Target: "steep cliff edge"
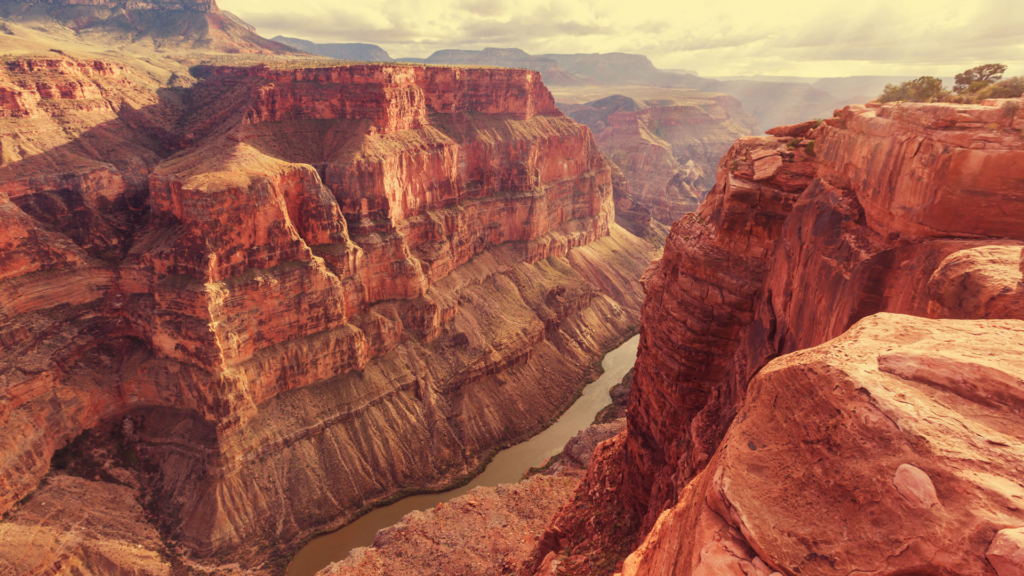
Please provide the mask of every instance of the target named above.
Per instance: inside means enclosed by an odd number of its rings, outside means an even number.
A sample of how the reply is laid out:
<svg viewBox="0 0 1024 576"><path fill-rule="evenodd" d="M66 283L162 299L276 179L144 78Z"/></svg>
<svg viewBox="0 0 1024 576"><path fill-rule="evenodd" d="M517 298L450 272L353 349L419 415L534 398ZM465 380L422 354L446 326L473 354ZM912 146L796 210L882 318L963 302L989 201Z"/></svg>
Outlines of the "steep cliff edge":
<svg viewBox="0 0 1024 576"><path fill-rule="evenodd" d="M717 185L697 212L673 225L662 260L645 273L646 300L627 431L598 457L577 497L554 518L525 573L548 573L553 565L568 574L610 574L605 556L623 553L622 535L589 521L597 509L623 514L638 527L626 548L640 547L614 570L627 574L898 574L1013 574L999 567L1013 564L1014 529L1023 526L1019 410L1020 286L1024 212L1024 115L1017 100L978 106L903 104L846 107L833 118L769 131L773 136L740 139L719 165Z"/></svg>
<svg viewBox="0 0 1024 576"><path fill-rule="evenodd" d="M126 454L120 466L101 462L99 469L127 470L130 476L117 481L133 488L156 520L167 548L151 550L163 559L216 556L251 566L290 548L309 535L350 520L360 509L404 491L440 488L474 471L492 449L537 431L571 401L596 359L637 326L642 296L635 282L657 249L614 224L612 173L587 130L559 113L536 72L410 66L196 68L201 80L193 89L160 89L145 76L117 64L55 56L4 62L0 126L0 534L21 534L6 522L36 522L20 503L45 477L48 491L69 473L51 471L51 456L85 430L114 428ZM89 547L48 558L45 550L24 552L43 563L81 563ZM89 483L124 474L86 474ZM64 449L61 458L87 457Z"/></svg>

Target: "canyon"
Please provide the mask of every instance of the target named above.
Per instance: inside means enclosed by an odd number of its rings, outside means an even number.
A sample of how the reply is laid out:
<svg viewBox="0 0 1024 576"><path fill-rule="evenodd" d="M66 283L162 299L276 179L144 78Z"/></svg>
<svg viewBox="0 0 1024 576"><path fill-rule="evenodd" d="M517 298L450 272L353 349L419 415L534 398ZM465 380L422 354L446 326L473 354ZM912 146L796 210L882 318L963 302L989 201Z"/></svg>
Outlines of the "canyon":
<svg viewBox="0 0 1024 576"><path fill-rule="evenodd" d="M835 108L854 103L864 103L879 94L887 81L896 83L913 78L880 76L825 78L769 77L765 76L716 78L698 76L694 71L658 69L645 55L624 53L531 54L519 48L488 47L480 50L448 49L438 50L426 57L399 57L395 61L447 65L521 67L541 72L548 87L604 87L603 91L590 100L616 95L627 95L621 87L677 90L677 96L687 92L727 94L736 98L757 121L757 132L779 125L798 122L811 118L828 116ZM308 53L372 61L393 61L380 46L353 43L341 44L319 44L299 39L274 38Z"/></svg>
<svg viewBox="0 0 1024 576"><path fill-rule="evenodd" d="M772 129L767 136L739 138L720 164L716 186L698 210L674 223L661 258L645 272L641 338L624 431L596 446L580 484L542 532L527 559L503 573L527 575L648 575L967 574L1012 576L1024 569L1024 513L1021 346L1024 342L1024 240L1019 223L1024 215L1024 112L1021 100L992 100L979 105L895 103L844 107L831 118ZM451 538L452 519L434 521L430 516L415 518L417 534L432 531L435 540ZM501 546L521 535L490 530L467 546ZM402 548L401 528L381 538L382 553ZM417 553L428 556L432 548L424 542Z"/></svg>
<svg viewBox="0 0 1024 576"><path fill-rule="evenodd" d="M699 210L673 224L662 259L643 276L646 292L640 346L626 432L598 449L582 486L549 525L523 574L848 574L1014 574L1022 568L1017 548L1022 516L1019 352L1021 329L1021 199L1024 192L1024 118L1019 101L989 101L980 106L906 103L846 107L827 120L771 129L768 136L739 139L718 167L718 183ZM618 514L634 532L625 546L621 531L592 520L599 514Z"/></svg>
<svg viewBox="0 0 1024 576"><path fill-rule="evenodd" d="M0 382L0 574L277 575L310 539L406 496L453 489L484 470L492 456L550 426L601 371L600 358L639 331L638 359L608 409L521 483L479 488L405 517L320 575L436 574L754 576L965 574L1015 576L1024 573L1024 363L1024 100L989 100L979 105L897 103L842 106L822 119L787 120L825 97L786 110L787 123L754 137L772 116L714 88L739 86L660 71L641 55L534 55L513 49L437 52L432 62L341 63L266 39L211 0L5 2L0 9ZM365 45L332 47L370 58L390 58Z"/></svg>
<svg viewBox="0 0 1024 576"><path fill-rule="evenodd" d="M735 80L724 81L657 69L647 57L636 54L556 54L534 55L517 48L485 48L481 50L443 49L425 58L397 58L401 62L441 65L526 68L540 72L546 85L550 87L562 112L591 128L603 153L621 170L636 202L666 226L695 209L715 183L715 170L719 160L737 138L759 132L764 128L817 115L826 116L838 105L859 100L859 95L836 98L806 83ZM298 39L278 37L281 42L309 53L357 60L393 61L392 57L377 46L362 44L319 44Z"/></svg>
<svg viewBox="0 0 1024 576"><path fill-rule="evenodd" d="M572 402L584 382L595 377L600 356L636 331L643 294L636 280L660 250L659 228L641 208L616 214L615 204L631 205L630 191L599 151L589 131L562 114L535 71L390 65L314 66L300 62L189 66L190 85L170 87L128 63L52 52L4 59L0 80L0 343L0 512L0 571L91 570L95 573L278 573L297 545L399 495L444 488L473 475L494 451L538 432Z"/></svg>

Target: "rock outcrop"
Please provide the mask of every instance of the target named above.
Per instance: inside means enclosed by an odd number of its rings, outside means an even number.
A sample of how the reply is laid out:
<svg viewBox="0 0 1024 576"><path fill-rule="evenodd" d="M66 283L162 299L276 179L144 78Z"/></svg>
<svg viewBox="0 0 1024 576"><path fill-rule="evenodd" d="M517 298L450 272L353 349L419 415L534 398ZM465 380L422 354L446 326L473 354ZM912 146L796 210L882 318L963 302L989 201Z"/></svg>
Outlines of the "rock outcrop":
<svg viewBox="0 0 1024 576"><path fill-rule="evenodd" d="M0 572L7 574L32 574L67 573L99 576L107 574L127 573L148 576L169 576L174 573L170 562L166 559L164 543L154 526L148 522L138 500L138 493L129 487L70 476L59 475L54 477L15 513L0 523ZM55 567L61 571L51 572Z"/></svg>
<svg viewBox="0 0 1024 576"><path fill-rule="evenodd" d="M111 48L135 44L147 49L155 48L159 51L179 49L238 54L257 54L266 55L299 52L292 47L260 37L253 28L232 14L221 11L214 0L0 0L0 18L28 26L65 26L69 34L90 43Z"/></svg>
<svg viewBox="0 0 1024 576"><path fill-rule="evenodd" d="M631 511L639 527L630 546L640 546L617 570L625 574L910 574L1004 574L1016 559L1014 530L1023 526L1019 410L1021 322L1020 282L1024 186L1024 142L1017 126L1024 119L1018 102L986 106L910 103L847 107L828 120L772 131L781 135L740 139L719 165L718 183L697 213L674 224L662 259L645 274L646 299L627 432L597 454L578 496L555 517L525 573L543 573L555 561L570 573L607 574L607 555L622 550L612 532L587 522L597 501L609 512ZM594 473L601 468L617 470L612 478Z"/></svg>
<svg viewBox="0 0 1024 576"><path fill-rule="evenodd" d="M645 543L626 561L623 574L707 574L709 564L722 566L717 573L743 574L745 561L766 574L848 574L853 571L880 574L1007 574L986 557L1013 558L1012 543L996 537L1024 524L1024 488L1018 484L1024 467L1020 414L1024 322L1018 320L940 321L882 313L867 317L838 338L820 346L784 356L768 364L749 384L746 402L711 463L685 490L676 506L662 514ZM678 537L679 532L694 534L692 542Z"/></svg>
<svg viewBox="0 0 1024 576"><path fill-rule="evenodd" d="M656 249L614 224L612 172L586 129L560 114L536 73L525 70L432 68L392 65L309 68L261 66L193 69L203 79L192 89L163 89L124 66L56 57L5 62L0 180L0 509L20 519L20 504L49 473L52 454L87 429L131 419L139 494L172 552L256 565L318 531L341 525L362 509L404 490L438 489L475 471L491 450L539 430L569 403L601 354L636 328L642 296L635 282Z"/></svg>
<svg viewBox="0 0 1024 576"><path fill-rule="evenodd" d="M626 96L616 95L580 105L560 105L569 116L592 129L599 147L624 173L636 202L648 209L659 222L668 225L696 209L715 182L715 167L736 139L750 134L755 123L754 119L744 113L738 101L727 95L708 95L704 98L682 96L675 101L662 99L640 100Z"/></svg>
<svg viewBox="0 0 1024 576"><path fill-rule="evenodd" d="M463 496L442 504L431 510L413 512L405 516L400 523L378 532L371 547L355 549L347 558L319 572L318 576L461 576L492 574L509 574L528 556L547 521L570 496L576 483L571 477L535 476L518 484L505 484L492 488L478 487Z"/></svg>

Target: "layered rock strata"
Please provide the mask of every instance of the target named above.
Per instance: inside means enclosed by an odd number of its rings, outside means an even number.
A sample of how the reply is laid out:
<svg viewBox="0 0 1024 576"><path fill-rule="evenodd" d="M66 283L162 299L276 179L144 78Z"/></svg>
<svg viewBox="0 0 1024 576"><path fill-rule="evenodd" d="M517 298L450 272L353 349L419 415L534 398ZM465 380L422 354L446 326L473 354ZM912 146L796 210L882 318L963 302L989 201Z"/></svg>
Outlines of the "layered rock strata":
<svg viewBox="0 0 1024 576"><path fill-rule="evenodd" d="M932 573L1011 574L997 566L1012 554L1012 530L1022 526L1019 452L1016 359L1022 325L1020 287L1024 181L1024 144L1017 126L1024 118L1018 101L980 106L897 104L847 107L825 122L772 130L767 137L740 139L719 165L718 184L697 212L673 225L662 260L645 273L646 300L627 433L615 440L605 462L594 462L578 498L556 515L526 572L541 573L556 559L567 573L600 574L594 559L621 548L613 533L587 524L594 500L609 502L606 511L630 510L639 527L630 546L641 547L615 570L628 574L889 574ZM617 470L612 478L595 473L601 466Z"/></svg>
<svg viewBox="0 0 1024 576"><path fill-rule="evenodd" d="M566 442L563 452L548 459L542 466L530 469L519 483L475 488L466 495L438 505L433 510L415 511L404 516L399 523L378 532L371 546L352 550L348 557L318 572L316 576L402 576L458 575L463 576L513 574L528 560L549 519L570 499L588 467L597 445L621 432L625 426L625 419L617 416L624 408L631 380L630 373L610 391L613 402L595 418L594 423L580 431Z"/></svg>
<svg viewBox="0 0 1024 576"><path fill-rule="evenodd" d="M20 511L15 503L35 490L55 451L85 430L130 416L137 438L141 497L169 540L190 553L257 563L395 493L441 487L474 471L491 450L538 430L569 403L598 358L636 327L641 298L636 281L655 249L614 224L612 173L587 130L560 114L536 73L524 70L477 70L378 65L325 68L196 68L203 80L193 89L161 89L127 68L63 58L6 62L0 202L0 340L3 344L0 378L0 511Z"/></svg>
<svg viewBox="0 0 1024 576"><path fill-rule="evenodd" d="M214 0L0 0L0 18L27 26L54 29L63 26L65 34L55 34L54 40L61 45L69 36L106 49L134 44L143 51L152 51L155 47L158 53L171 49L195 50L199 52L264 55L298 53L293 47L259 37L254 28L230 13L221 11Z"/></svg>
<svg viewBox="0 0 1024 576"><path fill-rule="evenodd" d="M590 127L602 151L621 169L630 185L636 202L648 209L657 220L666 225L695 210L715 182L715 167L735 139L752 133L754 119L743 112L739 102L730 96L722 95L688 99L681 97L676 101L655 99L641 100L626 96L616 95L580 105L561 105L572 118Z"/></svg>

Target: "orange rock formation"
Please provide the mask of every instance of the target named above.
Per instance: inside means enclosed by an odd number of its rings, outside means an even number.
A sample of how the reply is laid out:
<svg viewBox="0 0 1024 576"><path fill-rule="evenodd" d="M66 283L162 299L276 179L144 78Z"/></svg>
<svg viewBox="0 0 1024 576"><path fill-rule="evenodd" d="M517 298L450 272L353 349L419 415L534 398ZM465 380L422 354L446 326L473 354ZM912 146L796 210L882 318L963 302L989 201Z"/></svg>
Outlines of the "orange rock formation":
<svg viewBox="0 0 1024 576"><path fill-rule="evenodd" d="M587 130L559 113L538 74L524 70L479 70L380 65L325 68L198 68L202 81L193 89L164 89L123 65L56 57L7 61L2 71L0 219L0 511L27 518L17 504L49 473L52 454L85 430L125 420L141 498L176 550L255 564L318 531L344 523L362 508L404 490L441 487L474 471L492 449L537 431L570 402L597 358L636 327L642 295L635 283L655 249L614 224L612 173Z"/></svg>
<svg viewBox="0 0 1024 576"><path fill-rule="evenodd" d="M409 513L397 524L378 532L371 547L355 549L347 558L318 572L318 576L439 576L499 574L510 574L531 551L538 533L542 531L547 521L568 498L576 482L570 477L536 476L520 483L499 485L493 488L478 487L463 496L439 505L434 509Z"/></svg>
<svg viewBox="0 0 1024 576"><path fill-rule="evenodd" d="M1019 530L1024 524L1024 437L1020 420L1022 307L1021 286L1024 209L1024 114L1018 101L995 101L985 105L897 104L846 107L829 120L770 131L771 136L740 139L719 165L718 183L698 212L674 224L662 259L644 275L646 298L627 432L598 453L576 498L554 518L525 572L634 575L781 574L1017 574L1022 568ZM595 501L601 514L629 512L637 527L625 548L639 548L612 569L606 559L622 552L622 533L593 523Z"/></svg>

